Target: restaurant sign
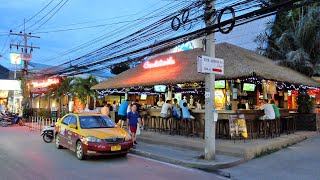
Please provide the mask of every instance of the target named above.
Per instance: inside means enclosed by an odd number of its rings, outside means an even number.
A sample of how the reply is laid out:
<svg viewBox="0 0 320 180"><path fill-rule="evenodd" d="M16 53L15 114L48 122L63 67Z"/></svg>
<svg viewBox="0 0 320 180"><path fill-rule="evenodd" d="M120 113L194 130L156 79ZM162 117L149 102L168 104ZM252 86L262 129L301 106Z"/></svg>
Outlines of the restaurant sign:
<svg viewBox="0 0 320 180"><path fill-rule="evenodd" d="M174 59L171 57L168 58L164 60L163 59L157 60L156 60L153 62L148 61L143 64L143 68L145 69L149 69L161 67L165 66L174 65L175 63L175 59Z"/></svg>
<svg viewBox="0 0 320 180"><path fill-rule="evenodd" d="M57 84L59 83L59 79L57 78L51 78L53 79L49 79L37 81L32 81L31 84L33 87L34 88L43 88L47 87L51 85Z"/></svg>
<svg viewBox="0 0 320 180"><path fill-rule="evenodd" d="M209 57L207 56L199 56L197 60L197 68L199 73L210 73L224 75L224 60L222 59Z"/></svg>

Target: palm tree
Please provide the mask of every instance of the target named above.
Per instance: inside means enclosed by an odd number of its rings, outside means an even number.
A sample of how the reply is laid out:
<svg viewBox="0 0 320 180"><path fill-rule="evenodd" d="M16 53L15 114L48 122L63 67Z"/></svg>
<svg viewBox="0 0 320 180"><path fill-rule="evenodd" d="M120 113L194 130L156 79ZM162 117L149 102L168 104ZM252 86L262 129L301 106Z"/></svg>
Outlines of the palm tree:
<svg viewBox="0 0 320 180"><path fill-rule="evenodd" d="M294 10L290 11L285 17L282 17L286 19L282 22L286 22L286 24L280 23L282 24L277 23L273 24L269 30L273 30L272 31L271 35L263 34L258 37L256 41L259 45L260 43L260 47L263 51L262 44L268 42L268 47L264 49L263 54L273 59L277 60L281 64L289 67L296 70L309 76L320 74L320 5L315 6Z"/></svg>
<svg viewBox="0 0 320 180"><path fill-rule="evenodd" d="M72 99L73 93L73 87L72 82L73 84L73 78L62 78L60 83L57 85L50 88L49 89L48 95L49 97L53 95L53 98L59 101L59 106L58 113L60 116L60 118L62 114L63 115L61 107L62 98L66 96L67 96L69 100L69 97L70 95Z"/></svg>
<svg viewBox="0 0 320 180"><path fill-rule="evenodd" d="M93 98L95 102L97 97L97 93L95 90L91 90L91 87L97 84L98 84L98 82L96 78L91 75L89 77L85 78L80 78L82 77L75 78L73 87L74 91L74 94L80 99L81 103L86 103L86 109L89 109L90 99L91 98ZM95 106L95 103L94 104Z"/></svg>

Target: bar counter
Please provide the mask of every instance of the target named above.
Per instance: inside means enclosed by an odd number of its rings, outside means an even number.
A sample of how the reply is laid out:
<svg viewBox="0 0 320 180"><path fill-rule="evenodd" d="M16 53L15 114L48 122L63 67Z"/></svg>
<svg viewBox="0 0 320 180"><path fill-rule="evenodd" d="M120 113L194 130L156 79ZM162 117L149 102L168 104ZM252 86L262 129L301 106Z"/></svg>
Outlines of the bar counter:
<svg viewBox="0 0 320 180"><path fill-rule="evenodd" d="M242 114L243 114L247 122L254 121L253 124L257 124L256 123L255 121L259 119L259 117L263 116L264 112L260 110L217 110L218 114L218 121L221 120L227 120L229 119L229 115ZM203 109L191 109L191 115L195 117L195 121L199 124L199 127L197 127L196 131L198 131L199 135L202 136L204 131L205 121L205 110ZM160 116L161 109L159 108L150 108L149 110L148 108L146 115L151 117L152 116L156 116L156 117ZM278 109L280 110L280 114L282 117L285 116L289 116L290 114L288 109ZM256 129L256 128L257 127L253 128Z"/></svg>

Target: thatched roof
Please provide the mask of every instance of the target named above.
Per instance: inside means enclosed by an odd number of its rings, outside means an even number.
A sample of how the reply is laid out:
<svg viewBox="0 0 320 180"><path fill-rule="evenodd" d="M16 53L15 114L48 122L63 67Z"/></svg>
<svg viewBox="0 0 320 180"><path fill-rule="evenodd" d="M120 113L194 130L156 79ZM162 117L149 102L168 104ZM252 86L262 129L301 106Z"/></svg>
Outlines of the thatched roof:
<svg viewBox="0 0 320 180"><path fill-rule="evenodd" d="M175 65L170 65L165 67L149 69L144 69L142 64L139 65L122 73L115 77L102 82L92 87L92 89L109 89L124 88L138 86L151 86L159 84L175 84L189 82L195 82L204 81L205 77L203 74L197 73L197 57L203 55L202 49L196 49L192 50L159 56L154 59L150 60L151 61L158 59L165 59L171 56L175 59L176 63ZM216 57L219 58L224 59L225 67L225 75L221 76L216 76L217 79L234 79L250 77L254 74L260 78L296 84L308 85L309 86L320 87L320 84L311 78L289 68L278 65L273 61L252 51L240 47L225 43L216 45Z"/></svg>

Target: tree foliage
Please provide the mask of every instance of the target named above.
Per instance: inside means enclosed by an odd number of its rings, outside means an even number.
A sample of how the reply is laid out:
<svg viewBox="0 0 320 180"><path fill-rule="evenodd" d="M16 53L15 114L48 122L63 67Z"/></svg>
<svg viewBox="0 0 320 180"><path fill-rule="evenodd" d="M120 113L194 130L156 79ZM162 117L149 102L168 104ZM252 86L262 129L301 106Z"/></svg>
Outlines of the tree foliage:
<svg viewBox="0 0 320 180"><path fill-rule="evenodd" d="M318 4L313 6L289 11L289 12L278 14L274 22L269 22L265 33L259 35L255 41L259 46L258 50L264 55L272 59L277 60L280 64L291 68L309 76L320 74L320 6Z"/></svg>
<svg viewBox="0 0 320 180"><path fill-rule="evenodd" d="M111 73L117 75L129 69L130 69L130 65L126 64L118 64L111 67Z"/></svg>
<svg viewBox="0 0 320 180"><path fill-rule="evenodd" d="M91 87L97 84L98 84L98 82L96 78L91 75L89 77L85 78L80 78L82 77L75 78L73 85L74 94L79 98L82 103L85 103L85 98L88 101L90 101L86 98L90 97L94 98L94 100L97 96L97 92L95 90L91 90Z"/></svg>

